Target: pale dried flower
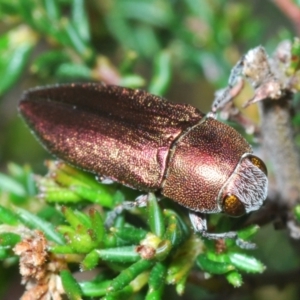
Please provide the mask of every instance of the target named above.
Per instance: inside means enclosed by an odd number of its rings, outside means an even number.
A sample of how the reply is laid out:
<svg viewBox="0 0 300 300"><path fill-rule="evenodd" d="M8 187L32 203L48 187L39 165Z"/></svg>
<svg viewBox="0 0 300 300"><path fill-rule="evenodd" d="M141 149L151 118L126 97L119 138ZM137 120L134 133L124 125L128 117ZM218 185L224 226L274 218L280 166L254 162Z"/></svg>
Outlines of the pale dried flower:
<svg viewBox="0 0 300 300"><path fill-rule="evenodd" d="M62 300L62 294L65 294L59 274L60 270L67 268L65 261L53 255L50 255L48 251L48 244L44 234L40 231L36 230L31 232L31 236L29 236L27 231L26 236L23 236L23 240L16 245L13 250L14 250L15 254L20 256L20 273L22 276L22 284L25 284L26 290L20 300Z"/></svg>

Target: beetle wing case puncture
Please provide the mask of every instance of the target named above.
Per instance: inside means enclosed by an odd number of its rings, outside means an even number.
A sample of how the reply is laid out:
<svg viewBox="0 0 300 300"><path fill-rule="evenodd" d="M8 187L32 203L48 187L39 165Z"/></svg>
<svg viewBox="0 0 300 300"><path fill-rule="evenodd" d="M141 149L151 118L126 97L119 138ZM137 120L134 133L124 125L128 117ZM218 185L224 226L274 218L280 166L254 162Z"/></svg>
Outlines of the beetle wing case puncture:
<svg viewBox="0 0 300 300"><path fill-rule="evenodd" d="M95 174L104 176L118 182L142 191L160 193L186 207L191 211L191 219L195 229L208 237L214 238L221 237L206 232L206 222L202 222L200 217L196 217L197 213L206 214L223 212L233 216L238 216L260 208L267 195L267 171L263 162L252 154L251 147L241 135L231 127L203 114L191 105L172 103L144 91L102 84L89 83L51 86L33 89L25 92L19 106L21 114L42 144L53 154L64 161Z"/></svg>

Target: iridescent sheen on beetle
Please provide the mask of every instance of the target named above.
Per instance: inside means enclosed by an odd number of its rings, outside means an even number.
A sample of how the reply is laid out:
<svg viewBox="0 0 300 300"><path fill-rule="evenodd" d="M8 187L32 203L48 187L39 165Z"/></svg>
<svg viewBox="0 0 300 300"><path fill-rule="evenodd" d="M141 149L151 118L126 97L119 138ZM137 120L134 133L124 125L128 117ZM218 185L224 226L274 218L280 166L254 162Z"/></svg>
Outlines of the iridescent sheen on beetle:
<svg viewBox="0 0 300 300"><path fill-rule="evenodd" d="M19 106L20 112L41 143L55 156L78 167L98 175L107 177L133 188L148 192L156 191L193 211L203 213L215 213L224 212L232 216L237 216L258 209L267 197L267 171L263 162L252 154L251 147L243 137L233 128L205 115L190 105L172 103L144 91L100 84L72 84L44 87L30 90L24 94Z"/></svg>

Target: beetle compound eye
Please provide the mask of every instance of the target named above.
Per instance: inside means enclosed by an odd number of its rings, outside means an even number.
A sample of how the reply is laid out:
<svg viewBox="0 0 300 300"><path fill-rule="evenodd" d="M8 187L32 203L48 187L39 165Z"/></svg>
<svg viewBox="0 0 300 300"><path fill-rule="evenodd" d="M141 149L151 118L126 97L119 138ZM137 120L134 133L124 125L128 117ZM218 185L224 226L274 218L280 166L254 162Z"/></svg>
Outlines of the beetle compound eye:
<svg viewBox="0 0 300 300"><path fill-rule="evenodd" d="M242 215L246 213L244 205L237 196L228 194L224 199L223 202L223 212L231 216L237 217Z"/></svg>
<svg viewBox="0 0 300 300"><path fill-rule="evenodd" d="M263 161L257 157L252 155L251 155L248 157L251 162L262 171L263 171L263 172L267 177L267 169Z"/></svg>

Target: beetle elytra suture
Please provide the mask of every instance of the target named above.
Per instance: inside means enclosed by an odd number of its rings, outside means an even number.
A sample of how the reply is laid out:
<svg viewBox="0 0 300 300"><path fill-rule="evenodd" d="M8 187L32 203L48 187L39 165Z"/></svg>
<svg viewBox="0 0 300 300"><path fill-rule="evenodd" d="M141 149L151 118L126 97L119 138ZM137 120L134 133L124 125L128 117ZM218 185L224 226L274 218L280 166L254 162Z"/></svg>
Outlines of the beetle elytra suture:
<svg viewBox="0 0 300 300"><path fill-rule="evenodd" d="M105 177L142 191L159 193L175 201L189 209L191 220L195 230L210 238L236 237L235 232L219 234L207 233L205 214L224 212L231 216L239 216L259 208L267 196L267 171L263 162L253 154L250 146L242 136L233 128L205 115L190 105L172 103L143 91L102 84L69 84L36 88L25 92L19 106L21 114L42 144L53 154L59 158L80 168Z"/></svg>

